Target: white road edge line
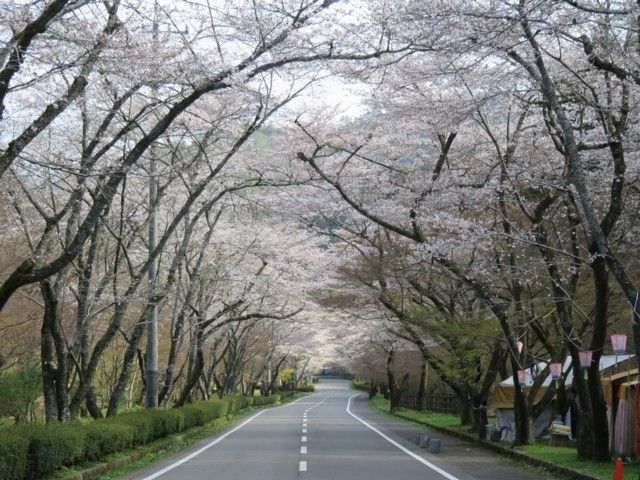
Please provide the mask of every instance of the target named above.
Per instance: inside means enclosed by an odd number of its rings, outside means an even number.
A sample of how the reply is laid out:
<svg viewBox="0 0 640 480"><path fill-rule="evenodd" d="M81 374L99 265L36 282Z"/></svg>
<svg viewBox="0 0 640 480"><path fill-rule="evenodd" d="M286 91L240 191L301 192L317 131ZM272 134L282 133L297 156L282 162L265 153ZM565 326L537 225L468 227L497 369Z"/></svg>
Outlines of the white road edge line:
<svg viewBox="0 0 640 480"><path fill-rule="evenodd" d="M300 461L299 466L299 471L302 472L306 472L307 470L307 462L305 461Z"/></svg>
<svg viewBox="0 0 640 480"><path fill-rule="evenodd" d="M254 415L242 423L206 445L185 457L153 474L143 478L142 480L152 480L160 476L190 460L201 453L220 442L230 435L255 419L267 410L263 410Z"/></svg>
<svg viewBox="0 0 640 480"><path fill-rule="evenodd" d="M223 440L230 435L246 425L259 416L264 413L271 410L287 407L296 403L306 397L301 397L300 399L280 406L266 409L259 412L249 418L240 424L204 446L170 465L142 479L143 480L152 480L170 471L195 457Z"/></svg>
<svg viewBox="0 0 640 480"><path fill-rule="evenodd" d="M460 480L460 479L433 464L416 454L412 452L383 433L382 432L351 412L350 405L352 399L360 395L361 394L355 394L348 399L347 407L346 409L347 413L364 425L373 431L393 445L405 453L426 466L430 468L449 480Z"/></svg>

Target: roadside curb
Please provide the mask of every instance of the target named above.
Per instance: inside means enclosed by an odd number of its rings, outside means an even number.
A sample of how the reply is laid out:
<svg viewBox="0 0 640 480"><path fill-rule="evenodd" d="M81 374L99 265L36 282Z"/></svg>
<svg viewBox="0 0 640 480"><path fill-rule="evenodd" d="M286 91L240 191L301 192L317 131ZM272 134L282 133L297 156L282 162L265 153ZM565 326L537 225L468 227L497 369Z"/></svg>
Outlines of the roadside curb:
<svg viewBox="0 0 640 480"><path fill-rule="evenodd" d="M504 457L532 466L541 468L550 473L559 475L568 480L599 480L598 478L584 473L551 463L528 455L507 447L502 446L486 440L482 440L472 435L444 427L431 424L427 422L416 420L397 413L393 414L381 410L370 404L371 408L376 411L388 414L406 421L418 424L447 435L460 439L496 453Z"/></svg>

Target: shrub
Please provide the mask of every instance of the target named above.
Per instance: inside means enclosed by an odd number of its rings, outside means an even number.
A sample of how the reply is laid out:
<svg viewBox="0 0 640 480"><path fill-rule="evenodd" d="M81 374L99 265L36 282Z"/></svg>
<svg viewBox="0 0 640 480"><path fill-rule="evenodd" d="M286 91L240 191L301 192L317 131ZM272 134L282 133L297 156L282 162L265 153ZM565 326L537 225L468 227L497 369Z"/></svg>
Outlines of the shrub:
<svg viewBox="0 0 640 480"><path fill-rule="evenodd" d="M172 419L167 419L167 411L159 410L148 410L143 413L150 419L152 427L152 439L156 439L175 432L171 428L175 426Z"/></svg>
<svg viewBox="0 0 640 480"><path fill-rule="evenodd" d="M198 424L203 424L219 418L225 417L230 411L230 401L216 399L212 400L195 402L179 410L189 409L189 416L195 415L196 410L198 413L197 415L201 423Z"/></svg>
<svg viewBox="0 0 640 480"><path fill-rule="evenodd" d="M0 377L0 417L5 416L13 416L17 424L23 423L26 419L29 410L40 394L42 381L41 372L40 367L35 363L30 363L9 372Z"/></svg>
<svg viewBox="0 0 640 480"><path fill-rule="evenodd" d="M279 392L280 398L283 399L288 399L294 396L295 395L295 391L294 391L288 390L290 391L283 391Z"/></svg>
<svg viewBox="0 0 640 480"><path fill-rule="evenodd" d="M162 420L163 426L163 435L167 435L178 432L184 430L185 426L185 416L181 409L172 409L168 410L162 411L157 412Z"/></svg>
<svg viewBox="0 0 640 480"><path fill-rule="evenodd" d="M230 404L226 401L218 399L211 400L202 402L206 410L207 414L207 422L220 418L224 417L231 412L230 408Z"/></svg>
<svg viewBox="0 0 640 480"><path fill-rule="evenodd" d="M5 437L0 437L0 478L4 480L22 480L25 476L27 471L29 450L29 439L17 435L11 434Z"/></svg>
<svg viewBox="0 0 640 480"><path fill-rule="evenodd" d="M137 446L149 442L152 436L152 428L150 424L150 420L146 417L141 415L137 412L131 412L118 415L112 420L113 424L119 424L125 426L130 426L133 430L133 445Z"/></svg>
<svg viewBox="0 0 640 480"><path fill-rule="evenodd" d="M188 405L180 409L184 416L184 422L185 428L189 428L205 424L207 420L206 410L195 405Z"/></svg>
<svg viewBox="0 0 640 480"><path fill-rule="evenodd" d="M297 387L297 391L302 392L314 392L315 390L315 386L312 384L307 384L305 385L300 385Z"/></svg>
<svg viewBox="0 0 640 480"><path fill-rule="evenodd" d="M134 427L129 425L116 423L109 420L100 420L95 422L84 424L82 427L86 434L86 442L85 457L89 460L94 460L111 453L129 448L133 445L134 435L135 437Z"/></svg>
<svg viewBox="0 0 640 480"><path fill-rule="evenodd" d="M279 394L271 394L273 395L263 396L257 396L253 397L253 405L256 406L263 406L272 404L277 403L280 401L281 397Z"/></svg>
<svg viewBox="0 0 640 480"><path fill-rule="evenodd" d="M236 395L232 396L223 397L223 400L229 402L229 413L235 413L241 410L252 406L253 402L253 397Z"/></svg>
<svg viewBox="0 0 640 480"><path fill-rule="evenodd" d="M133 444L137 446L147 443L165 435L165 425L161 416L163 412L159 411L145 410L122 414L115 417L112 422L118 424L132 426L134 434L133 439Z"/></svg>
<svg viewBox="0 0 640 480"><path fill-rule="evenodd" d="M38 478L51 474L61 467L88 460L96 460L108 454L134 446L138 446L197 425L201 425L247 407L255 401L260 405L275 403L281 398L277 395L252 398L236 396L222 400L218 399L193 403L185 407L166 410L140 410L119 415L115 417L84 423L41 425L13 426L2 429L6 436L0 439L0 480L21 480Z"/></svg>
<svg viewBox="0 0 640 480"><path fill-rule="evenodd" d="M29 440L28 457L27 478L37 478L52 473L62 466L71 465L84 460L86 447L86 435L82 426L77 424L67 424L63 425L31 425L18 429L12 427L13 432L5 431L11 435L15 432L17 436L21 436Z"/></svg>
<svg viewBox="0 0 640 480"><path fill-rule="evenodd" d="M226 396L228 397L223 397L223 399L222 400L227 402L228 404L228 413L235 413L241 409L242 407L242 397L238 396Z"/></svg>

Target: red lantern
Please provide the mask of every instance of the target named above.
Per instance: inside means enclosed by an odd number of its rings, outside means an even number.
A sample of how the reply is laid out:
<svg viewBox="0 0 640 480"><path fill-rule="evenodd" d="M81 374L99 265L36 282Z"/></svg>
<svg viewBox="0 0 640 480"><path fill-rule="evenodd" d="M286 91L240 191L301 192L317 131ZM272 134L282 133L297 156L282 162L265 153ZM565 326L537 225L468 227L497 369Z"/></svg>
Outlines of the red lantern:
<svg viewBox="0 0 640 480"><path fill-rule="evenodd" d="M580 353L579 351L580 362L580 366L585 369L590 367L592 360L592 351L581 351Z"/></svg>
<svg viewBox="0 0 640 480"><path fill-rule="evenodd" d="M561 378L562 374L562 364L560 363L550 363L549 368L551 373L551 377L553 380L557 380Z"/></svg>
<svg viewBox="0 0 640 480"><path fill-rule="evenodd" d="M627 336L626 334L611 334L611 340L614 354L618 355L622 355L626 352L626 348Z"/></svg>

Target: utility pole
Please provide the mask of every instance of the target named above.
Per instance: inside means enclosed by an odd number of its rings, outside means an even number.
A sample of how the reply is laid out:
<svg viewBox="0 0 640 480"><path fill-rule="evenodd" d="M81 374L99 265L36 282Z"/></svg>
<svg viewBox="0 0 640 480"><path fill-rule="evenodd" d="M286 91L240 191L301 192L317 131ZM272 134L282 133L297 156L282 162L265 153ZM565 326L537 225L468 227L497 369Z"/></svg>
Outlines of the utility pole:
<svg viewBox="0 0 640 480"><path fill-rule="evenodd" d="M146 408L154 409L158 408L158 392L157 387L158 377L158 306L156 300L157 272L157 258L152 261L148 271L148 314L146 319L147 335L145 374L145 404ZM149 196L148 253L150 258L157 246L157 185L156 166L157 152L155 142L150 149L149 176ZM153 36L154 50L157 51L158 43L158 4L156 0L154 7ZM152 87L157 93L156 78Z"/></svg>

